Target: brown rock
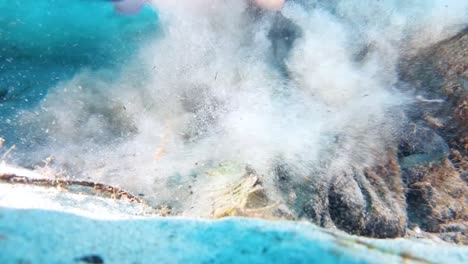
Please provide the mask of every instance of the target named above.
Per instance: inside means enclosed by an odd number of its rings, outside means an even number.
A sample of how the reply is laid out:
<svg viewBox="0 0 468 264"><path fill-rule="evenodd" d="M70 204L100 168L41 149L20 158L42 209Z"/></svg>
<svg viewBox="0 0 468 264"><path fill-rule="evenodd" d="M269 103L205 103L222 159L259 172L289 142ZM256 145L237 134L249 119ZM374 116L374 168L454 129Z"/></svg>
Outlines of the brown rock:
<svg viewBox="0 0 468 264"><path fill-rule="evenodd" d="M458 173L449 160L447 160L440 164L433 164L429 166L413 168L403 172L405 180L407 184L407 193L408 215L410 221L420 226L424 231L433 232L444 232L441 226L450 223L468 220L466 204L468 196L468 189L465 183L461 179Z"/></svg>
<svg viewBox="0 0 468 264"><path fill-rule="evenodd" d="M305 218L324 227L334 227L353 234L381 238L400 237L405 235L406 227L406 207L404 195L404 191L396 155L390 155L390 161L382 161L382 165L360 171L356 170L351 173L345 173L333 176L329 181L317 181L317 179L306 179L300 182L294 182L292 177L284 167L277 170L277 177L287 204L296 214L300 218Z"/></svg>

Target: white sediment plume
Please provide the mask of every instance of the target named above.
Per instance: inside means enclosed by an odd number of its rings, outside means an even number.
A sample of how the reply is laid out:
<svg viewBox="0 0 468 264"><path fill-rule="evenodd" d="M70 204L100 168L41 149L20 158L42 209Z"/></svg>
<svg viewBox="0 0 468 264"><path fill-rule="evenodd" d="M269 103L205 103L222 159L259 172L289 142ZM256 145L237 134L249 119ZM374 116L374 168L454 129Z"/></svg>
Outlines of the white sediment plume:
<svg viewBox="0 0 468 264"><path fill-rule="evenodd" d="M159 200L177 198L180 189L167 185L174 177L178 183L190 182L194 175L225 161L241 164L248 164L260 174L272 178L272 170L277 163L288 164L297 175L323 178L330 174L373 165L376 157L382 157L393 140L401 120L398 110L406 100L395 88L398 82L397 63L401 54L420 49L457 31L467 23L468 2L455 0L441 1L308 1L287 1L280 13L300 31L289 52L284 48L286 75L274 62L278 53L273 52L275 46L281 48L287 39L272 39L271 31L281 30L281 22L275 12L259 14L249 8L249 1L231 0L221 1L209 0L163 1L153 2L161 20L161 36L144 46L133 62L125 66L113 82L109 82L104 71L83 70L71 80L58 84L36 110L23 115L22 123L33 131L47 131L47 144L27 156L41 160L53 154L55 158L54 166L67 169L74 175L121 186L131 191L152 194Z"/></svg>

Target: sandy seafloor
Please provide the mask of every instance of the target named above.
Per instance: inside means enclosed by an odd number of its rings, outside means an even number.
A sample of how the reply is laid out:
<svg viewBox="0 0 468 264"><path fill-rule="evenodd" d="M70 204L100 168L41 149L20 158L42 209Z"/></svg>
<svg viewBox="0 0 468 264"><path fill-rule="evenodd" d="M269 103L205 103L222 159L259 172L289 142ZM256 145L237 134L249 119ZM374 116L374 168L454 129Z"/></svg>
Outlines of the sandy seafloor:
<svg viewBox="0 0 468 264"><path fill-rule="evenodd" d="M342 232L326 230L305 222L271 221L241 218L229 218L221 220L208 220L150 216L145 206L80 194L75 194L54 189L21 185L0 184L0 263L87 263L79 260L94 257L94 261L100 260L105 263L315 263L466 263L468 259L468 248L430 240L401 239L377 240L348 235Z"/></svg>

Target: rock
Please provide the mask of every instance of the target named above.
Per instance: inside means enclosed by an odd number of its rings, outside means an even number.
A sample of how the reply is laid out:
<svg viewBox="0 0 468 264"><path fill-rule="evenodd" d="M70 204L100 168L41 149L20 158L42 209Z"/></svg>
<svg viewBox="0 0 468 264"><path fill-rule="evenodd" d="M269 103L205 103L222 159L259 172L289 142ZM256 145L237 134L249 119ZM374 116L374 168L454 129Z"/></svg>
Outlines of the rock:
<svg viewBox="0 0 468 264"><path fill-rule="evenodd" d="M430 47L422 51L415 55L402 59L400 66L400 79L409 84L414 89L416 94L425 98L432 99L442 99L445 103L435 103L419 102L414 105L408 113L409 117L416 121L426 120L425 116L430 116L432 120L435 119L442 121L443 126L435 125L431 121L425 123L430 127L434 128L437 133L443 137L452 149L456 149L463 152L466 157L468 146L468 107L468 91L466 81L468 78L468 61L466 58L466 53L468 49L468 28L465 28L462 32L448 39Z"/></svg>
<svg viewBox="0 0 468 264"><path fill-rule="evenodd" d="M402 169L405 169L430 163L443 161L449 156L449 148L444 139L431 129L422 125L418 125L413 123L413 124L408 125L400 140L398 157L399 155L399 162Z"/></svg>
<svg viewBox="0 0 468 264"><path fill-rule="evenodd" d="M406 228L406 217L404 195L398 165L395 154L393 159L386 164L367 169L361 172L355 171L349 174L345 173L333 177L328 181L323 181L312 179L300 182L294 182L292 178L301 178L290 176L284 166L280 166L276 169L278 184L288 205L299 217L303 217L323 227L335 227L353 234L383 238L404 236Z"/></svg>
<svg viewBox="0 0 468 264"><path fill-rule="evenodd" d="M297 175L292 175L291 169L285 164L276 165L275 172L275 185L282 196L282 198L286 204L297 218L305 218L323 227L335 227L328 211L328 202L325 182L319 180L315 181L310 178L303 178ZM304 180L297 181L301 178Z"/></svg>
<svg viewBox="0 0 468 264"><path fill-rule="evenodd" d="M466 81L468 77L468 61L465 56L468 49L468 28L446 40L432 46L415 55L403 59L400 68L400 76L403 81L409 83L417 95L430 99L443 100L441 104L433 100L419 101L407 111L413 127L402 139L399 150L399 155L403 178L407 191L408 218L410 223L419 225L422 230L435 233L445 240L453 242L466 244L467 212L466 208L468 193L467 185L468 179L468 91Z"/></svg>
<svg viewBox="0 0 468 264"><path fill-rule="evenodd" d="M424 231L435 232L446 232L453 230L442 229L440 225L462 221L468 221L468 208L466 208L468 191L466 184L462 181L457 172L449 160L445 160L442 164L435 164L403 170L403 179L407 187L407 205L408 217L411 222L419 225ZM466 229L466 223L462 224Z"/></svg>
<svg viewBox="0 0 468 264"><path fill-rule="evenodd" d="M366 193L362 192L358 183L355 179L354 175L350 175L344 174L339 180L335 180L329 189L328 198L329 205L328 207L331 218L334 224L340 229L351 233L358 234L364 233L363 231L366 225L365 219L367 207L366 198Z"/></svg>
<svg viewBox="0 0 468 264"><path fill-rule="evenodd" d="M276 198L275 194L275 190L267 189L264 182L265 177L258 174L248 166L232 162L224 162L217 164L200 165L198 169L191 172L190 175L180 175L170 178L170 189L178 188L177 195L171 199L164 202L171 207L171 214L176 215L182 215L192 217L213 218L217 219L221 218L237 216L262 218L267 219L292 219L294 218L290 211L281 200Z"/></svg>
<svg viewBox="0 0 468 264"><path fill-rule="evenodd" d="M401 182L401 177L395 157L391 157L388 163L366 169L363 174L359 175L356 180L361 189L361 191L366 199L365 222L365 228L363 234L367 236L383 238L404 236L406 228L406 215L404 198L404 194Z"/></svg>
<svg viewBox="0 0 468 264"><path fill-rule="evenodd" d="M232 216L241 216L262 218L269 219L291 219L291 215L284 210L279 201L274 201L269 195L262 182L260 177L253 171L246 170L246 174L233 184L224 187L223 191L216 197L214 197L212 206L213 208L212 217L216 218L220 218Z"/></svg>

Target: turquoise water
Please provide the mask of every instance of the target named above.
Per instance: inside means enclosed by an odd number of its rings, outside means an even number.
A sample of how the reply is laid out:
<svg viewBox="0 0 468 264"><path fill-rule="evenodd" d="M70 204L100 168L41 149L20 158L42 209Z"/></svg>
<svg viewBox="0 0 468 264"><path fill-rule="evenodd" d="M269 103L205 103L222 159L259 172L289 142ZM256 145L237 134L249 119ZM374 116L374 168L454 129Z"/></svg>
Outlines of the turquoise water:
<svg viewBox="0 0 468 264"><path fill-rule="evenodd" d="M109 1L77 0L71 1L49 0L0 0L0 134L16 142L15 136L7 133L11 124L15 122L15 118L23 109L30 108L46 96L47 92L59 82L68 80L81 70L86 69L96 70L105 69L110 71L109 79L138 49L148 39L158 33L158 16L152 9L146 8L136 16L126 16L115 13L113 5Z"/></svg>

